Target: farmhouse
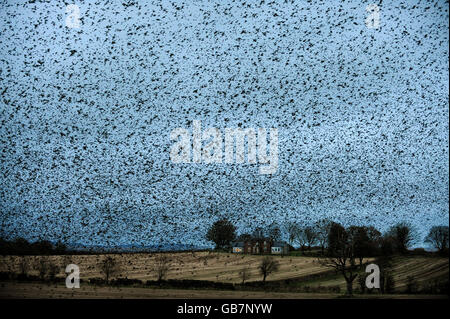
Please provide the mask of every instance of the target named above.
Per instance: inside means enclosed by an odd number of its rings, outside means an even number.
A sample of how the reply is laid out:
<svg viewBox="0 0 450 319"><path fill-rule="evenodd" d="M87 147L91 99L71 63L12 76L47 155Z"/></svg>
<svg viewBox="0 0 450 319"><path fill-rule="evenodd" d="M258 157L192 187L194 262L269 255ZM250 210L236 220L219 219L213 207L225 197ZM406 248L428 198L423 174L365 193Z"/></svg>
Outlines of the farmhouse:
<svg viewBox="0 0 450 319"><path fill-rule="evenodd" d="M289 253L289 247L287 243L283 241L277 241L273 243L271 247L271 253L274 254L279 254L284 255Z"/></svg>
<svg viewBox="0 0 450 319"><path fill-rule="evenodd" d="M232 253L256 254L286 254L290 251L286 242L280 241L275 241L275 242L270 239L266 238L259 239L254 239L238 242L234 242L232 246Z"/></svg>

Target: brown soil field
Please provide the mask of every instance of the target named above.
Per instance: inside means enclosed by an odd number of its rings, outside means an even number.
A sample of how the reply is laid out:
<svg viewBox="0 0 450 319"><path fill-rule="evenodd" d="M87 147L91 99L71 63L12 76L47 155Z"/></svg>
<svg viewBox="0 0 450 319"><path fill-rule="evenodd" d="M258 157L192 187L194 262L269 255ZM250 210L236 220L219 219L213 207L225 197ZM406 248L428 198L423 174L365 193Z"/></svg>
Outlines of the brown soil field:
<svg viewBox="0 0 450 319"><path fill-rule="evenodd" d="M43 299L136 299L146 298L151 299L257 299L323 299L340 298L343 296L339 294L303 293L285 293L277 292L247 291L199 290L164 289L142 288L132 288L98 287L90 285L83 285L78 289L68 289L62 284L22 283L17 283L5 282L0 284L0 299L20 299L24 298ZM355 295L355 298L388 299L448 299L448 296L424 295L405 295L401 294L391 295L378 295Z"/></svg>
<svg viewBox="0 0 450 319"><path fill-rule="evenodd" d="M262 279L257 268L263 256L211 252L178 252L174 253L164 253L170 259L170 270L166 279L180 279L203 280L231 283L241 283L239 272L247 265L250 269L250 281L258 281ZM251 295L255 298L260 298L258 294L267 295L263 292L256 292L207 290L203 296L200 290L195 290L157 289L131 287L123 288L112 288L91 286L86 283L87 279L102 277L98 265L107 255L75 255L71 256L48 256L49 260L61 267L58 277L65 278L64 267L72 262L80 267L80 276L88 290L87 296L97 293L101 296L109 296L110 291L112 296L129 297L120 293L121 289L135 297L161 298L168 296L177 297L177 290L180 296L194 296L200 294L198 298L203 298L210 294L217 297L232 295L236 298ZM437 280L443 281L448 280L449 272L449 262L448 258L418 256L399 257L393 258L393 270L396 292L401 293L405 288L408 276L412 276L420 285ZM131 253L129 254L111 254L122 266L122 270L117 277L133 279L139 279L143 281L156 279L154 268L156 258L163 253ZM328 272L331 270L320 265L315 257L274 256L280 263L279 271L269 276L268 281L288 279L300 279L313 274ZM343 293L345 289L345 281L341 275L328 274L320 278L304 280L293 283L294 286L324 287L335 286L340 286ZM55 291L49 285L35 283L30 286L20 284L16 287L24 287L33 288L29 294L4 282L14 295L24 296L35 295L32 291L38 289L45 291L45 296L54 296L56 292L65 296L71 291L62 285L62 290L58 287L54 287ZM13 271L19 274L19 260L24 257L31 266L42 256L0 256L0 271ZM294 295L300 297L303 293L286 293L279 296L287 296ZM28 274L37 275L37 271L31 269ZM315 298L319 298L321 294L313 294ZM5 289L0 289L4 298ZM359 284L355 279L354 288ZM76 290L72 294L80 294ZM327 294L328 298L335 296Z"/></svg>
<svg viewBox="0 0 450 319"><path fill-rule="evenodd" d="M408 276L413 276L416 281L421 285L436 279L449 279L449 258L422 257L418 256L416 257L396 257L393 262L393 272L397 290L401 290L405 288Z"/></svg>
<svg viewBox="0 0 450 319"><path fill-rule="evenodd" d="M166 279L181 279L204 280L232 283L240 283L239 272L247 265L250 269L250 281L258 281L262 279L257 267L263 257L254 255L240 255L228 253L206 252L179 252L175 253L164 253L170 259L170 269ZM157 276L153 270L158 253L151 254L137 253L135 254L116 254L112 255L122 266L122 270L118 277L126 277L130 279L155 280ZM320 265L315 257L303 257L275 256L280 265L279 271L268 276L267 280L276 280L301 277L330 270ZM61 266L59 277L65 277L64 270L67 265L72 263L80 266L80 278L85 280L90 278L101 277L98 265L105 255L75 255L71 256L49 256L49 260ZM0 256L0 271L8 271L8 267L15 272L19 273L19 263L20 257L14 256ZM25 256L32 266L40 256ZM30 270L28 274L37 275L37 271Z"/></svg>

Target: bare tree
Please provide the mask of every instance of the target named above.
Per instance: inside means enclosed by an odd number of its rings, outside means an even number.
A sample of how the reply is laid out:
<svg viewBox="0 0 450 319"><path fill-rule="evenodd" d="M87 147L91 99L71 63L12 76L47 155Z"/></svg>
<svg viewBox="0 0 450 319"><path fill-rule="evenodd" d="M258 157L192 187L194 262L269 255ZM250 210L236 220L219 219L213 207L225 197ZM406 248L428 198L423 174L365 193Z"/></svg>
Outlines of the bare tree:
<svg viewBox="0 0 450 319"><path fill-rule="evenodd" d="M272 273L278 271L279 267L279 263L273 257L267 256L262 259L262 260L259 266L259 268L260 272L263 277L263 282L265 282L267 276L268 276Z"/></svg>
<svg viewBox="0 0 450 319"><path fill-rule="evenodd" d="M380 284L384 285L383 286L383 292L381 293L394 293L395 289L395 285L396 285L394 277L392 273L392 271L388 270L381 273Z"/></svg>
<svg viewBox="0 0 450 319"><path fill-rule="evenodd" d="M224 218L217 221L209 228L206 235L206 239L215 243L216 245L216 249L223 249L229 247L231 242L235 240L236 234L236 228L228 219Z"/></svg>
<svg viewBox="0 0 450 319"><path fill-rule="evenodd" d="M308 250L311 250L311 248L317 241L317 234L314 228L309 226L303 230L306 242L306 244L308 248Z"/></svg>
<svg viewBox="0 0 450 319"><path fill-rule="evenodd" d="M58 264L52 261L51 260L48 264L48 276L50 281L55 281L57 274L60 272L61 268Z"/></svg>
<svg viewBox="0 0 450 319"><path fill-rule="evenodd" d="M252 237L256 239L264 239L266 236L266 232L263 227L259 227L259 226L255 228L252 234Z"/></svg>
<svg viewBox="0 0 450 319"><path fill-rule="evenodd" d="M61 262L60 267L65 270L68 265L73 263L72 260L72 256L70 255L63 255L61 259Z"/></svg>
<svg viewBox="0 0 450 319"><path fill-rule="evenodd" d="M379 265L380 269L380 291L382 294L387 293L393 293L395 288L395 281L393 275L392 266L393 266L392 262L392 258L389 256L380 256L382 257L378 258L377 263Z"/></svg>
<svg viewBox="0 0 450 319"><path fill-rule="evenodd" d="M41 280L45 280L47 274L49 269L49 260L47 256L39 256L37 260L35 261L34 265L34 269L37 270L39 277Z"/></svg>
<svg viewBox="0 0 450 319"><path fill-rule="evenodd" d="M304 251L306 250L307 243L307 239L306 235L304 231L305 230L301 228L297 228L297 231L295 239L296 243L298 243L300 247L301 250Z"/></svg>
<svg viewBox="0 0 450 319"><path fill-rule="evenodd" d="M358 276L358 283L361 295L362 294L364 294L366 290L366 279L368 275L367 273L363 273Z"/></svg>
<svg viewBox="0 0 450 319"><path fill-rule="evenodd" d="M355 251L355 244L350 232L346 231L344 227L335 223L331 226L329 236L331 240L332 249L328 253L328 257L319 258L319 263L324 266L332 268L343 275L347 285L347 295L353 295L353 282L358 275L361 266L357 262Z"/></svg>
<svg viewBox="0 0 450 319"><path fill-rule="evenodd" d="M110 256L106 256L99 264L100 271L104 276L107 284L108 283L109 283L110 278L115 276L119 274L121 272L121 268L120 264L116 261L116 259Z"/></svg>
<svg viewBox="0 0 450 319"><path fill-rule="evenodd" d="M445 252L449 247L449 226L433 226L428 234L425 239L425 242L429 243L441 253Z"/></svg>
<svg viewBox="0 0 450 319"><path fill-rule="evenodd" d="M329 231L332 223L330 220L326 219L321 219L315 223L315 225L317 237L318 242L321 248L322 256L324 253L325 245L327 244Z"/></svg>
<svg viewBox="0 0 450 319"><path fill-rule="evenodd" d="M19 259L19 264L18 262L19 270L21 275L26 276L30 268L30 264L28 258L24 256L20 256Z"/></svg>
<svg viewBox="0 0 450 319"><path fill-rule="evenodd" d="M246 280L248 280L250 277L250 268L249 266L245 266L240 272L239 274L241 279L242 279L242 284L244 284Z"/></svg>
<svg viewBox="0 0 450 319"><path fill-rule="evenodd" d="M16 266L15 258L12 256L8 256L10 257L5 257L5 258L2 263L7 270L7 271L11 276L15 271L15 264Z"/></svg>
<svg viewBox="0 0 450 319"><path fill-rule="evenodd" d="M240 235L235 239L238 241L242 242L249 241L253 238L251 234L245 233Z"/></svg>
<svg viewBox="0 0 450 319"><path fill-rule="evenodd" d="M296 222L288 222L286 226L286 231L288 235L289 246L290 245L292 246L296 239L298 232L298 228L299 228Z"/></svg>
<svg viewBox="0 0 450 319"><path fill-rule="evenodd" d="M156 273L158 282L160 282L165 278L167 274L170 269L169 265L170 261L168 257L164 255L161 255L156 257L154 270Z"/></svg>
<svg viewBox="0 0 450 319"><path fill-rule="evenodd" d="M307 226L303 228L297 228L297 233L296 240L297 242L300 246L303 252L307 247L309 251L311 248L317 241L317 234L314 228L310 226Z"/></svg>
<svg viewBox="0 0 450 319"><path fill-rule="evenodd" d="M280 228L276 222L273 222L269 227L267 232L267 236L273 241L277 241L281 239L281 232Z"/></svg>
<svg viewBox="0 0 450 319"><path fill-rule="evenodd" d="M389 232L388 230L388 234L392 237L394 241L395 247L397 251L403 254L407 252L409 246L410 246L414 239L414 232L412 227L409 223L402 222L390 228Z"/></svg>

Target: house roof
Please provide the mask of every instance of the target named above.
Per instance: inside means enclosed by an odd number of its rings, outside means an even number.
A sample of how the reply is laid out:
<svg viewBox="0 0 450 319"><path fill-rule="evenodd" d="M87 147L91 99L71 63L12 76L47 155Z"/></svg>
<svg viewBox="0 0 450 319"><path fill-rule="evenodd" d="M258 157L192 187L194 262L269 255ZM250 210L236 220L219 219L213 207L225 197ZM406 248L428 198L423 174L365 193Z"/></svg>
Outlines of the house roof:
<svg viewBox="0 0 450 319"><path fill-rule="evenodd" d="M270 246L275 247L283 247L287 245L288 244L284 241L276 241ZM232 247L241 247L241 248L245 247L245 242L239 241L241 242L234 242L232 243ZM264 239L260 240L259 240L254 239L247 241L252 245L260 244L258 243L264 241ZM269 240L265 240L268 242L269 242Z"/></svg>
<svg viewBox="0 0 450 319"><path fill-rule="evenodd" d="M287 245L287 243L283 241L277 241L273 243L272 246L273 247L283 247Z"/></svg>

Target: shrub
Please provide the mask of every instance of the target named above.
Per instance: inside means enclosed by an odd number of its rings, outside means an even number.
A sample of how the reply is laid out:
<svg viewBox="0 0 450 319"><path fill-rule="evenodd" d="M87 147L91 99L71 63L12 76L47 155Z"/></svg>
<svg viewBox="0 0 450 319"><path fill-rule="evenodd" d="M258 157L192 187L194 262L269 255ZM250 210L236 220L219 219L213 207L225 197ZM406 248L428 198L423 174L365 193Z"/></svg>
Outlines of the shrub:
<svg viewBox="0 0 450 319"><path fill-rule="evenodd" d="M449 295L449 280L447 279L446 281L442 281L437 283L437 293L448 295Z"/></svg>
<svg viewBox="0 0 450 319"><path fill-rule="evenodd" d="M99 285L103 285L107 283L105 279L101 278L97 278L99 277L95 278L90 278L89 281L90 284Z"/></svg>
<svg viewBox="0 0 450 319"><path fill-rule="evenodd" d="M56 280L56 276L60 271L61 270L59 265L58 265L53 262L49 262L48 265L48 276L49 280L53 282Z"/></svg>
<svg viewBox="0 0 450 319"><path fill-rule="evenodd" d="M137 279L119 278L118 278L110 281L110 284L114 286L126 286L139 285L143 285L143 283L141 280Z"/></svg>
<svg viewBox="0 0 450 319"><path fill-rule="evenodd" d="M27 275L28 271L29 271L30 265L28 260L27 257L23 256L20 256L19 265L19 270L21 274L26 275Z"/></svg>
<svg viewBox="0 0 450 319"><path fill-rule="evenodd" d="M36 281L40 281L41 279L40 277L32 275L20 274L15 278L20 282L25 282Z"/></svg>
<svg viewBox="0 0 450 319"><path fill-rule="evenodd" d="M393 293L395 289L395 281L393 276L391 273L387 273L385 276L385 284L384 288L386 293Z"/></svg>
<svg viewBox="0 0 450 319"><path fill-rule="evenodd" d="M358 284L360 289L360 293L363 294L365 293L366 287L366 279L368 274L362 273L358 275Z"/></svg>
<svg viewBox="0 0 450 319"><path fill-rule="evenodd" d="M170 269L170 262L169 258L165 255L161 255L157 257L156 256L155 262L154 271L157 275L158 281L162 281L166 276Z"/></svg>
<svg viewBox="0 0 450 319"><path fill-rule="evenodd" d="M206 235L206 239L215 243L216 245L216 249L227 249L232 241L235 239L236 235L235 231L235 227L230 221L225 218L217 221L209 228Z"/></svg>
<svg viewBox="0 0 450 319"><path fill-rule="evenodd" d="M227 283L211 281L201 280L180 280L171 279L167 280L160 280L162 281L148 280L146 283L147 286L157 286L167 288L167 287L171 288L190 289L208 288L215 289L234 290L235 288L232 283Z"/></svg>
<svg viewBox="0 0 450 319"><path fill-rule="evenodd" d="M41 281L44 281L49 270L49 262L48 257L46 257L40 256L34 263L34 268L37 272L38 270L38 275Z"/></svg>
<svg viewBox="0 0 450 319"><path fill-rule="evenodd" d="M341 292L341 287L337 285L335 286L331 286L330 289L332 292L339 293Z"/></svg>
<svg viewBox="0 0 450 319"><path fill-rule="evenodd" d="M0 272L0 281L5 281L9 280L13 277L13 273L9 272Z"/></svg>

